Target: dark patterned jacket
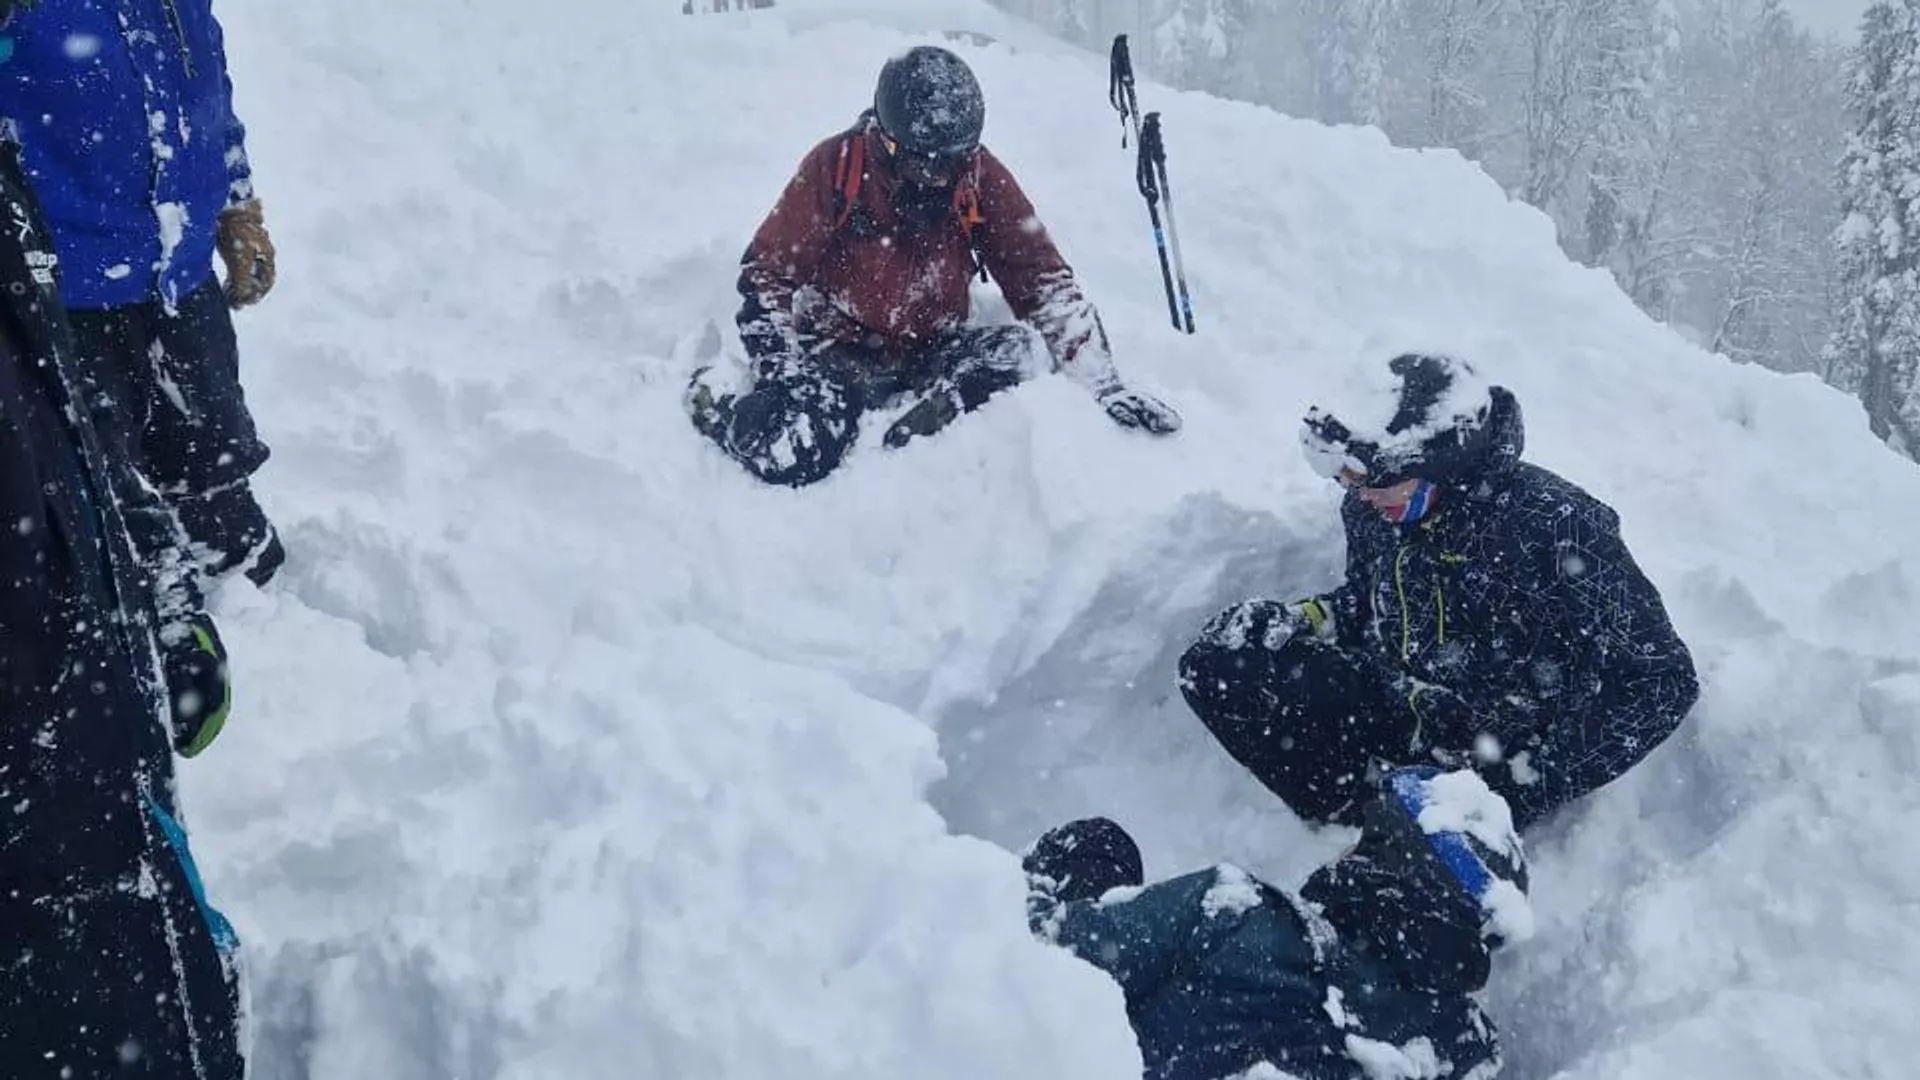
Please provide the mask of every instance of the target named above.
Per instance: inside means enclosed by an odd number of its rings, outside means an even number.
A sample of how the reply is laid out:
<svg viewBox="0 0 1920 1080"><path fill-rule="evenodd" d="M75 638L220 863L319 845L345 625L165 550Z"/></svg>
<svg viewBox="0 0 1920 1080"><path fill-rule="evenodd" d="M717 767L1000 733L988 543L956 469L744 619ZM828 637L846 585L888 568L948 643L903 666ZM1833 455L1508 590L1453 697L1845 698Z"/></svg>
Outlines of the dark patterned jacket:
<svg viewBox="0 0 1920 1080"><path fill-rule="evenodd" d="M1502 1062L1497 1032L1471 996L1485 985L1489 958L1474 915L1446 898L1414 890L1408 879L1353 854L1317 872L1297 895L1283 892L1228 864L1092 899L1062 899L1048 879L1030 877L1029 920L1036 934L1107 972L1122 988L1148 1080L1225 1080L1264 1062L1299 1080L1362 1080L1365 1061L1431 1055L1438 1074L1461 1080L1484 1080L1498 1073ZM1394 899L1369 905L1361 897Z"/></svg>
<svg viewBox="0 0 1920 1080"><path fill-rule="evenodd" d="M1508 800L1521 827L1622 775L1671 734L1696 700L1698 689L1691 654L1672 628L1661 598L1622 542L1617 513L1571 482L1521 459L1525 434L1518 402L1505 389L1495 388L1487 459L1438 492L1433 512L1411 527L1391 524L1353 493L1342 507L1348 548L1345 584L1323 600L1335 617L1335 630L1343 647L1370 653L1391 667L1422 725L1420 743L1445 757L1473 759L1492 787Z"/></svg>

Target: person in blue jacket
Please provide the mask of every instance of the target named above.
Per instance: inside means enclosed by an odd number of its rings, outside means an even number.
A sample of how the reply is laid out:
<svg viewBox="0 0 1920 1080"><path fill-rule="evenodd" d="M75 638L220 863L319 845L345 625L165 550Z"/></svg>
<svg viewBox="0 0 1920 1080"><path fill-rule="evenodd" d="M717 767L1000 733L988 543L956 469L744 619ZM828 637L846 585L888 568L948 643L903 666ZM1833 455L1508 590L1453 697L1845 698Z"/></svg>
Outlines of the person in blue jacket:
<svg viewBox="0 0 1920 1080"><path fill-rule="evenodd" d="M230 702L224 651L189 575L170 566L164 554L180 548L172 520L122 458L106 451L89 418L60 296L59 262L6 125L0 125L0 389L0 556L0 1017L0 1076L22 1080L123 1077L150 1080L240 1080L245 1075L237 943L232 927L208 902L174 795L175 755L194 757L209 746L227 718ZM0 24L13 1L0 0Z"/></svg>
<svg viewBox="0 0 1920 1080"><path fill-rule="evenodd" d="M259 302L275 284L275 254L253 186L242 124L234 113L222 33L207 0L45 0L20 7L12 17L13 56L0 70L0 113L17 119L24 163L55 237L71 324L90 386L110 407L96 419L113 450L125 454L175 510L206 573L215 577L239 569L263 585L285 558L278 536L251 490L250 478L268 457L242 393L232 309ZM213 268L216 252L227 269L224 287Z"/></svg>
<svg viewBox="0 0 1920 1080"><path fill-rule="evenodd" d="M1487 1080L1503 1065L1496 1029L1473 998L1488 980L1492 951L1532 933L1524 854L1505 803L1472 771L1396 770L1367 805L1359 843L1313 874L1297 893L1280 890L1228 863L1143 886L1143 861L1131 837L1109 818L1082 819L1050 830L1025 853L1030 927L1042 940L1061 946L1110 975L1121 988L1148 1080L1355 1080L1383 1076Z"/></svg>

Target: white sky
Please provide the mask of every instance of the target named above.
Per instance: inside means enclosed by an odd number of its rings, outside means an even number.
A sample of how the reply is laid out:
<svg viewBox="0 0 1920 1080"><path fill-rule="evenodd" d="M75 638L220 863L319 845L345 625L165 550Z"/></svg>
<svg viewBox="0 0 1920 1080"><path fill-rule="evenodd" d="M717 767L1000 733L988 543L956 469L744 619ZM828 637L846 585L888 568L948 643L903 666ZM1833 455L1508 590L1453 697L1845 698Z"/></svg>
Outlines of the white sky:
<svg viewBox="0 0 1920 1080"><path fill-rule="evenodd" d="M1837 34L1850 38L1857 32L1860 15L1868 5L1869 0L1787 0L1787 5L1805 25L1816 32Z"/></svg>

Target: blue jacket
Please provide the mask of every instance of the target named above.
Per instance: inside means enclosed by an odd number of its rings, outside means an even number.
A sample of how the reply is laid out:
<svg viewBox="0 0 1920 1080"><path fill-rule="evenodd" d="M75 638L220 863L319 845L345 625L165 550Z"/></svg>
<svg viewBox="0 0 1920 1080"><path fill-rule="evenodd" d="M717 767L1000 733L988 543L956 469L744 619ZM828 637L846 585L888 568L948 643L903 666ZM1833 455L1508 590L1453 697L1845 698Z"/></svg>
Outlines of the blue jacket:
<svg viewBox="0 0 1920 1080"><path fill-rule="evenodd" d="M242 126L233 113L222 34L208 0L48 0L16 14L14 56L0 67L0 115L14 119L23 148L23 160L55 236L68 306L90 310L158 299L170 304L211 277L218 213L253 196Z"/></svg>
<svg viewBox="0 0 1920 1080"><path fill-rule="evenodd" d="M1028 913L1035 932L1109 973L1121 986L1149 1080L1223 1080L1265 1062L1300 1080L1363 1080L1368 1060L1424 1061L1451 1080L1486 1080L1501 1068L1497 1035L1470 996L1485 981L1486 959L1476 930L1430 912L1424 904L1406 903L1369 938L1370 919L1339 899L1393 894L1391 877L1370 872L1365 860L1348 859L1315 875L1300 899L1225 865L1136 889L1116 890L1096 900L1061 900L1043 879L1034 879Z"/></svg>

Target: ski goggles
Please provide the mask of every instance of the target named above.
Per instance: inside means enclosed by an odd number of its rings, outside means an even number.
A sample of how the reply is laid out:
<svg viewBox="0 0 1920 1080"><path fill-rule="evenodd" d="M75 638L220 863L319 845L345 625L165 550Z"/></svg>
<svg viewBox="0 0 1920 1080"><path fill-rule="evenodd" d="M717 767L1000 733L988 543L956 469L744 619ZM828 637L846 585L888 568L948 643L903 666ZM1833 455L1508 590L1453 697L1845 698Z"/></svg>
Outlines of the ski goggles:
<svg viewBox="0 0 1920 1080"><path fill-rule="evenodd" d="M974 154L973 150L922 153L909 150L884 130L876 127L876 131L889 160L897 174L910 182L925 187L949 187L956 183L961 173Z"/></svg>
<svg viewBox="0 0 1920 1080"><path fill-rule="evenodd" d="M1352 432L1336 418L1316 407L1309 410L1300 430L1299 437L1303 453L1314 472L1349 488L1390 486L1401 478L1374 478L1372 474L1372 458L1371 447L1353 437Z"/></svg>

